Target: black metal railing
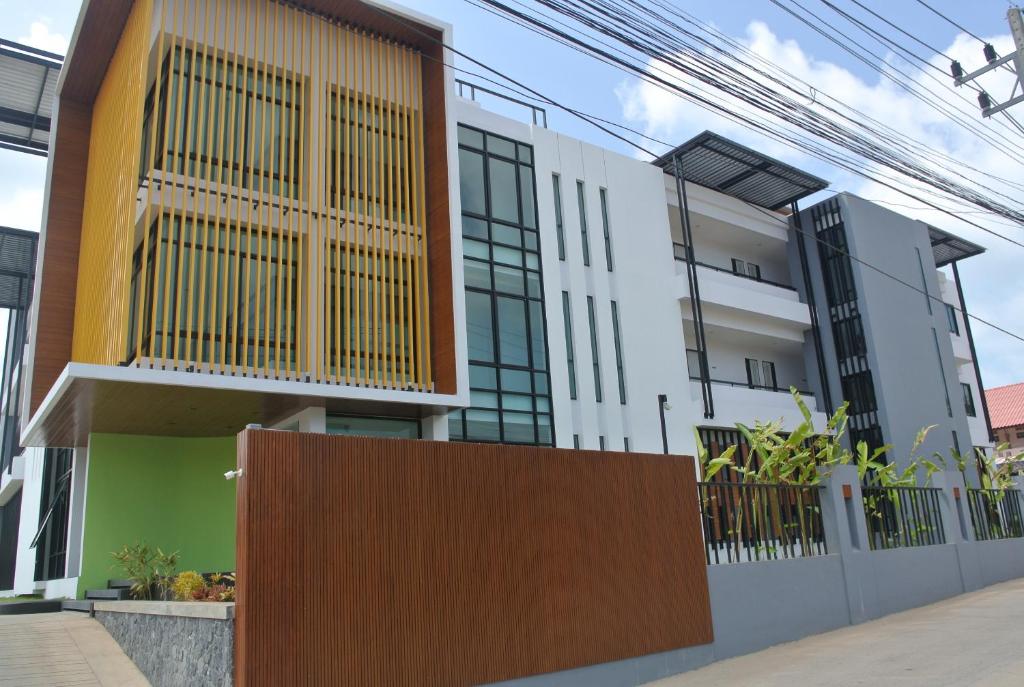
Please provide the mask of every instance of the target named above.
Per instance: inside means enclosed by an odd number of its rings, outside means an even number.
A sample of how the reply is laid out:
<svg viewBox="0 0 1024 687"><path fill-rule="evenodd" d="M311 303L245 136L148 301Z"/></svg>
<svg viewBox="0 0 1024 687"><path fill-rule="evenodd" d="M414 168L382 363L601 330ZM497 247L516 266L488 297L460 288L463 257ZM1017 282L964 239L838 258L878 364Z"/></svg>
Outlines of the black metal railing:
<svg viewBox="0 0 1024 687"><path fill-rule="evenodd" d="M947 543L940 508L941 489L929 487L893 487L863 486L862 497L870 548L876 550L934 545Z"/></svg>
<svg viewBox="0 0 1024 687"><path fill-rule="evenodd" d="M720 272L750 280L771 285L780 288L795 292L797 290L793 286L777 282L727 268L695 260L696 265ZM685 261L687 258L685 244L673 242L673 247L674 257L676 261Z"/></svg>
<svg viewBox="0 0 1024 687"><path fill-rule="evenodd" d="M547 114L545 109L527 101L512 97L506 94L460 79L455 80L458 90L459 97L466 97L464 93L469 92L469 100L477 101L477 93L482 93L499 98L523 107L528 108L531 112L532 121L535 126L541 126L547 129Z"/></svg>
<svg viewBox="0 0 1024 687"><path fill-rule="evenodd" d="M790 385L781 385L771 386L760 384L755 384L751 382L724 380L712 378L709 381L714 384L720 384L729 386L784 393L790 394ZM814 392L809 390L796 389L802 396L814 396ZM700 377L690 375L690 381L700 381Z"/></svg>
<svg viewBox="0 0 1024 687"><path fill-rule="evenodd" d="M820 487L770 484L748 484L728 482L699 482L698 492L707 564L714 564L797 558L827 554L821 508Z"/></svg>
<svg viewBox="0 0 1024 687"><path fill-rule="evenodd" d="M969 488L967 492L970 515L976 540L992 540L1024 537L1024 519L1022 519L1021 496L1018 490L973 489Z"/></svg>

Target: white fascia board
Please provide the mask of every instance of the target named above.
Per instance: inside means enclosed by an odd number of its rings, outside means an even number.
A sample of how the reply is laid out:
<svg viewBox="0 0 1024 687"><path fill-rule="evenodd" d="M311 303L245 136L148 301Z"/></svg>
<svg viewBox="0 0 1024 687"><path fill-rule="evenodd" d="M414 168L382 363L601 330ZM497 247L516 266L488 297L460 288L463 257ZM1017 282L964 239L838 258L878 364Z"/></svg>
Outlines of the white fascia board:
<svg viewBox="0 0 1024 687"><path fill-rule="evenodd" d="M145 384L154 386L183 387L319 398L444 407L462 407L470 405L468 390L455 394L442 394L414 391L392 390L350 386L199 373L192 372L125 367L73 362L66 366L23 431L23 441L30 442L34 434L59 401L73 381L80 379L115 382Z"/></svg>
<svg viewBox="0 0 1024 687"><path fill-rule="evenodd" d="M707 216L725 223L746 229L768 238L783 242L788 241L788 226L786 216L756 206L720 192L692 183L686 183L687 205L691 213ZM674 178L666 174L666 195L671 208L678 208Z"/></svg>

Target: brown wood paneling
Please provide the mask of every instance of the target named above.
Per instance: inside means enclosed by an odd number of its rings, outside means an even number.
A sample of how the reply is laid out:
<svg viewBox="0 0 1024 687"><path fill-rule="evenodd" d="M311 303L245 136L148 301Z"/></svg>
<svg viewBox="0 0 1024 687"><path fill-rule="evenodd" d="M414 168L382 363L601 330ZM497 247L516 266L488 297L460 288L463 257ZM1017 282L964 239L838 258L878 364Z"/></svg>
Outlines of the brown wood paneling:
<svg viewBox="0 0 1024 687"><path fill-rule="evenodd" d="M91 126L91 107L61 98L57 104L54 140L51 152L48 198L44 214L36 281L36 320L34 336L31 380L30 413L25 415L26 420L33 414L71 358L81 230Z"/></svg>
<svg viewBox="0 0 1024 687"><path fill-rule="evenodd" d="M240 434L237 535L238 599L236 626L236 684L240 687L271 685L473 685L610 661L710 642L713 636L692 458L509 446L341 437L248 429Z"/></svg>
<svg viewBox="0 0 1024 687"><path fill-rule="evenodd" d="M427 218L426 228L430 293L430 307L432 367L436 392L452 394L457 392L455 348L455 333L452 276L452 257L447 128L443 47L436 43L424 48L423 70L426 186Z"/></svg>

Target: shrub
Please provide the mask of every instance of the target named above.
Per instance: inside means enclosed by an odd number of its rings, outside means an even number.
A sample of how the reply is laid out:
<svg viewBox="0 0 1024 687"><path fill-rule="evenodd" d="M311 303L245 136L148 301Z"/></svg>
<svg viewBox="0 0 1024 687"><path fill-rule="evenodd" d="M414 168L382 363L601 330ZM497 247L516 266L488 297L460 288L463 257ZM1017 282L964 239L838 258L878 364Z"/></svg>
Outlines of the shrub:
<svg viewBox="0 0 1024 687"><path fill-rule="evenodd" d="M176 577L172 587L175 599L179 601L189 601L194 599L196 592L200 592L206 588L206 582L202 575L194 571L187 571L181 573Z"/></svg>
<svg viewBox="0 0 1024 687"><path fill-rule="evenodd" d="M174 575L179 556L178 551L167 555L159 548L154 550L143 542L124 546L117 552L110 553L126 578L132 579L131 596L136 599L150 599L155 590L162 596Z"/></svg>

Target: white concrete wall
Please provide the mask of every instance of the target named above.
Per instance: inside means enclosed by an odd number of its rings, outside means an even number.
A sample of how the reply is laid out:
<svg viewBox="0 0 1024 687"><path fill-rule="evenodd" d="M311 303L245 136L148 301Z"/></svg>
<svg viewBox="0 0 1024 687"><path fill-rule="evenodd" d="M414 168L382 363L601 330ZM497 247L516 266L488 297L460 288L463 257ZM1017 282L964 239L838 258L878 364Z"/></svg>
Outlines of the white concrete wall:
<svg viewBox="0 0 1024 687"><path fill-rule="evenodd" d="M457 121L534 145L534 153L554 416L557 446L573 447L573 435L579 435L581 448L598 448L602 435L609 450L622 450L625 437L636 452L662 451L657 396L667 393L671 407L666 414L671 452L692 454L694 425L732 426L735 422L782 419L788 428L802 420L788 393L716 387L716 418L706 421L699 391L691 388L685 350L694 347L690 323L685 278L673 256L672 242L681 240L674 187L655 166L543 129L490 112L476 103L460 100L455 113ZM701 286L723 297L705 307L710 326L712 364L728 379L745 380L744 356L776 361L779 383L807 388L802 349L810 321L807 307L794 292L700 267ZM787 232L780 221L732 197L693 185L686 186L692 211L702 227L695 238L699 260L730 268L732 256L760 263L763 278L791 284L786 255ZM561 291L570 292L578 400L570 401ZM595 298L603 402L596 403L586 296ZM627 404L620 405L610 304L614 299L618 304ZM558 260L552 174L560 177L566 261ZM584 267L576 182L583 180L591 265ZM614 271L607 270L599 190L606 187ZM826 417L818 412L815 423L823 425Z"/></svg>

